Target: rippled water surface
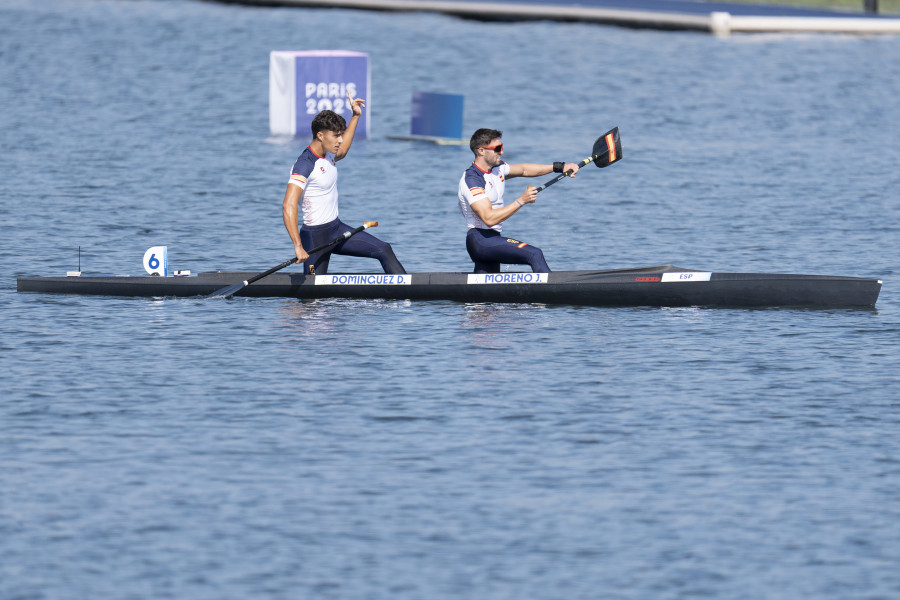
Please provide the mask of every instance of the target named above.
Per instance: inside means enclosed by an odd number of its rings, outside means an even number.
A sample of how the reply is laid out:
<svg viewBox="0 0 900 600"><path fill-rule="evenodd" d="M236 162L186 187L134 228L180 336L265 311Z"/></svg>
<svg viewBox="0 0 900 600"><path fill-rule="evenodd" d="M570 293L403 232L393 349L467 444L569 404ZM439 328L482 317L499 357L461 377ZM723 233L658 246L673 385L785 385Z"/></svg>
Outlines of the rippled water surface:
<svg viewBox="0 0 900 600"><path fill-rule="evenodd" d="M729 38L559 23L480 23L434 15L256 8L184 1L0 0L0 257L7 270L0 288L0 598L516 598L888 599L900 597L900 447L898 259L900 37L756 35ZM368 51L372 63L371 138L358 141L341 167L341 213L348 224L374 219L409 271L469 270L454 192L469 151L388 140L408 132L412 91L465 93L465 128L502 128L509 161L579 160L606 129L620 126L626 160L560 183L508 223L506 232L541 246L554 269L620 268L669 263L703 270L813 273L881 277L885 285L875 310L626 309L404 302L90 298L16 293L16 276L61 274L80 265L85 273L139 275L145 248L167 244L171 268L264 270L292 254L279 209L290 166L306 141L271 138L268 132L268 54L273 49L334 49ZM333 268L366 272L367 262L337 257Z"/></svg>

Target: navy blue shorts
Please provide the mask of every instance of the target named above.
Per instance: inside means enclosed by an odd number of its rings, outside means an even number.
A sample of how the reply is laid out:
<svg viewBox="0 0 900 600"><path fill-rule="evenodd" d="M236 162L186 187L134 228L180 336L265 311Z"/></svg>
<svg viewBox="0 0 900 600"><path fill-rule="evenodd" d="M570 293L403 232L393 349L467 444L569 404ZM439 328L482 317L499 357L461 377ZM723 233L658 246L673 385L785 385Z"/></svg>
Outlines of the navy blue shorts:
<svg viewBox="0 0 900 600"><path fill-rule="evenodd" d="M394 274L405 274L406 272L398 260L389 244L363 230L328 250L311 255L304 263L304 274L326 274L331 254L345 255L378 259L385 273ZM340 236L353 228L337 219L331 222L321 225L313 226L302 225L299 232L302 245L307 250L320 246Z"/></svg>
<svg viewBox="0 0 900 600"><path fill-rule="evenodd" d="M540 249L520 241L505 237L492 229L470 228L467 233L466 246L468 253L475 264L474 273L499 273L501 264L527 264L531 266L533 272L546 273L551 272Z"/></svg>

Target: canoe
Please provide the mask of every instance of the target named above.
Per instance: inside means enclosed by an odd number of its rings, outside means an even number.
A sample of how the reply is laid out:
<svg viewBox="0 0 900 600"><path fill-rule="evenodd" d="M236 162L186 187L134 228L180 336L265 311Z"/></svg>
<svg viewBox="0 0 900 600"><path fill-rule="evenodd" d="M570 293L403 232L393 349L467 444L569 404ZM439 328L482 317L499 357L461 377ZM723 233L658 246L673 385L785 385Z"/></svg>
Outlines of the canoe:
<svg viewBox="0 0 900 600"><path fill-rule="evenodd" d="M311 299L334 298L404 300L441 300L484 303L534 303L618 307L674 307L693 306L728 307L874 307L882 285L881 279L819 275L708 272L663 265L632 269L610 270L556 271L550 273L511 272L483 275L460 273L416 273L405 275L346 273L311 276L281 272L270 275L242 289L236 296ZM23 277L17 279L17 291L64 294L152 297L181 297L206 296L232 284L248 279L256 273L215 271L191 276L105 276Z"/></svg>

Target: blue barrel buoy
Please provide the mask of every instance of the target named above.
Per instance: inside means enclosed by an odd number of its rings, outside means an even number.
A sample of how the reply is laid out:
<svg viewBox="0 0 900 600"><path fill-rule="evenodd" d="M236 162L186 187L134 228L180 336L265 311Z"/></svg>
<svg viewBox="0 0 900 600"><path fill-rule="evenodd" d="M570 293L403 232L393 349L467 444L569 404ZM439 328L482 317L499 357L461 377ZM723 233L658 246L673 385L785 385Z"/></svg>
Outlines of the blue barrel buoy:
<svg viewBox="0 0 900 600"><path fill-rule="evenodd" d="M415 136L422 136L457 139L462 137L464 95L423 92L414 92L412 98L411 121L411 134Z"/></svg>

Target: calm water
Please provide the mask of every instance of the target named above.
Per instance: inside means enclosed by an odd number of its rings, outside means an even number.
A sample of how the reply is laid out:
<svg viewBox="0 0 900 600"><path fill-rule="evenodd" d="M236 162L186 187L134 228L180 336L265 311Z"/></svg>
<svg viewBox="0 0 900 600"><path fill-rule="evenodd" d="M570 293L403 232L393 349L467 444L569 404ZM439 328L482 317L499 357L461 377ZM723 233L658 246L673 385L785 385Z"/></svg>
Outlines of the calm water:
<svg viewBox="0 0 900 600"><path fill-rule="evenodd" d="M0 295L0 598L670 599L900 598L899 281L900 37L758 35L730 38L552 23L486 24L430 15L248 8L182 1L0 0L0 256L6 268ZM699 269L876 276L886 281L876 311L614 309L401 302L86 298L15 293L15 276L60 274L77 267L77 247L85 273L140 274L144 249L167 244L171 268L264 270L292 255L279 210L288 172L304 142L268 137L268 51L335 48L367 51L372 57L371 134L341 165L342 216L349 224L375 218L409 271L468 270L454 189L470 157L465 149L407 144L385 136L408 133L412 91L465 93L465 128L500 127L509 161L579 160L601 132L620 126L626 160L554 186L508 224L507 232L541 246L554 269L613 268L668 263ZM335 258L335 268L368 271L366 262Z"/></svg>

